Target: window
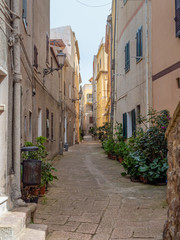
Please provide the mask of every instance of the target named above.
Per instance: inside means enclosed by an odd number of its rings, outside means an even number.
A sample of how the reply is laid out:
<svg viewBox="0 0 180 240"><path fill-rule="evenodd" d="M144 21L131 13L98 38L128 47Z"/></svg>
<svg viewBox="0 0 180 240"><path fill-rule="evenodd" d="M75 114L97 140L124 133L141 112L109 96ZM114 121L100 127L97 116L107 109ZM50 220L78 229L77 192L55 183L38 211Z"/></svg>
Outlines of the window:
<svg viewBox="0 0 180 240"><path fill-rule="evenodd" d="M135 135L136 127L136 113L134 108L133 110L127 113L124 113L123 116L123 135L124 139L130 138L134 133Z"/></svg>
<svg viewBox="0 0 180 240"><path fill-rule="evenodd" d="M124 113L123 116L123 135L124 139L127 139L127 113Z"/></svg>
<svg viewBox="0 0 180 240"><path fill-rule="evenodd" d="M46 109L46 138L49 138L49 111L50 110Z"/></svg>
<svg viewBox="0 0 180 240"><path fill-rule="evenodd" d="M71 84L69 84L69 99L71 99Z"/></svg>
<svg viewBox="0 0 180 240"><path fill-rule="evenodd" d="M38 51L36 46L34 44L34 65L32 65L36 68L38 68Z"/></svg>
<svg viewBox="0 0 180 240"><path fill-rule="evenodd" d="M92 124L93 122L93 117L89 117L89 123Z"/></svg>
<svg viewBox="0 0 180 240"><path fill-rule="evenodd" d="M176 29L176 37L180 37L180 0L175 0L175 15Z"/></svg>
<svg viewBox="0 0 180 240"><path fill-rule="evenodd" d="M123 0L124 6L127 2L127 0Z"/></svg>
<svg viewBox="0 0 180 240"><path fill-rule="evenodd" d="M130 42L128 42L125 47L125 72L127 73L130 69Z"/></svg>
<svg viewBox="0 0 180 240"><path fill-rule="evenodd" d="M27 21L27 0L23 0L22 5L22 17L25 27L26 29L28 24Z"/></svg>
<svg viewBox="0 0 180 240"><path fill-rule="evenodd" d="M134 108L131 112L132 122L132 134L133 136L136 132L136 113Z"/></svg>
<svg viewBox="0 0 180 240"><path fill-rule="evenodd" d="M32 113L33 112L29 111L29 140L32 141Z"/></svg>
<svg viewBox="0 0 180 240"><path fill-rule="evenodd" d="M53 58L51 56L51 68L53 68Z"/></svg>
<svg viewBox="0 0 180 240"><path fill-rule="evenodd" d="M140 105L137 105L137 120L139 123L139 119L141 114L141 110Z"/></svg>
<svg viewBox="0 0 180 240"><path fill-rule="evenodd" d="M24 132L26 138L27 135L27 116L25 116L24 119Z"/></svg>
<svg viewBox="0 0 180 240"><path fill-rule="evenodd" d="M49 36L47 32L46 35L46 63L49 63Z"/></svg>
<svg viewBox="0 0 180 240"><path fill-rule="evenodd" d="M38 137L42 136L42 110L40 109L38 109Z"/></svg>
<svg viewBox="0 0 180 240"><path fill-rule="evenodd" d="M54 133L53 135L54 131L53 133L54 123L54 117L52 112L51 115L51 139L52 141L54 137Z"/></svg>
<svg viewBox="0 0 180 240"><path fill-rule="evenodd" d="M143 45L142 30L142 25L138 30L136 34L136 60L137 64L142 58L143 54Z"/></svg>

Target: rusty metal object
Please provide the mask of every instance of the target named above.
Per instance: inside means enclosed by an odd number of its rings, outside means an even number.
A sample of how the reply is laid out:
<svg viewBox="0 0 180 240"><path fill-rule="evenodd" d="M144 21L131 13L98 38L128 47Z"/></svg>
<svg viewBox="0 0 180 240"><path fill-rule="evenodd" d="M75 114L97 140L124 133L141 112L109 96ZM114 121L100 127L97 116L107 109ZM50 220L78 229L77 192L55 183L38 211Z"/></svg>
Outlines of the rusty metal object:
<svg viewBox="0 0 180 240"><path fill-rule="evenodd" d="M28 185L39 185L41 182L41 162L40 160L28 159L29 160L24 160L23 163L23 184Z"/></svg>

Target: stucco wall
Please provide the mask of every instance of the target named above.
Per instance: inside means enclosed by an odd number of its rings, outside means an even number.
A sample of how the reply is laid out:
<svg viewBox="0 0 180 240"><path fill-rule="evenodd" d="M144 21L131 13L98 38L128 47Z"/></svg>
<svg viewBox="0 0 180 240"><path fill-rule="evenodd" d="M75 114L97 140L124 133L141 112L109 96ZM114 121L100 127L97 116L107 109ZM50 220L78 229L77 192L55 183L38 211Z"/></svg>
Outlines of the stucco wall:
<svg viewBox="0 0 180 240"><path fill-rule="evenodd" d="M117 30L116 34L117 44L116 49L115 82L115 94L116 102L115 117L115 121L122 123L123 117L123 113L132 111L132 109L136 109L139 104L140 106L141 114L145 115L147 111L147 101L146 97L148 93L148 107L151 107L152 98L151 85L150 83L151 79L151 33L150 29L151 25L151 5L149 1L147 9L144 1L138 1L128 1L124 6L122 1L119 2L117 13ZM136 63L136 33L142 25L143 45L142 43L143 51L143 59ZM130 41L130 70L127 72L125 72L125 45ZM146 47L146 16L148 13L148 35L149 41L148 45L149 55L147 60L146 52L147 51ZM146 84L146 73L147 69L146 67L147 61L148 59L148 90Z"/></svg>
<svg viewBox="0 0 180 240"><path fill-rule="evenodd" d="M152 0L152 61L152 75L154 76L164 70L176 63L179 62L180 48L180 39L176 38L175 27L175 20L174 22L175 14L175 1L167 0ZM176 107L179 100L180 94L180 88L178 88L177 81L176 79L180 76L180 72L179 68L178 68L153 81L153 107L157 110L168 109L172 115Z"/></svg>

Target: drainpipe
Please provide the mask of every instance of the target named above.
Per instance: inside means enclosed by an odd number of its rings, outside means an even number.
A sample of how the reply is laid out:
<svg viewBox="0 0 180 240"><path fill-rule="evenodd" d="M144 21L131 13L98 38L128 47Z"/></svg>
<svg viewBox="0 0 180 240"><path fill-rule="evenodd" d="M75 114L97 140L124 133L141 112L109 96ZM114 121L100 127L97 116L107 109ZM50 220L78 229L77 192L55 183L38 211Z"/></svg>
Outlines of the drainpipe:
<svg viewBox="0 0 180 240"><path fill-rule="evenodd" d="M117 74L116 76L116 34L117 18L117 0L115 0L115 19L114 34L114 64L115 68L114 73L115 73L113 77L113 129L116 123L116 116L117 100L116 102L117 98L117 93L116 78Z"/></svg>
<svg viewBox="0 0 180 240"><path fill-rule="evenodd" d="M23 200L19 199L21 198L20 177L21 176L20 171L20 163L21 155L20 151L21 141L21 83L22 79L20 67L20 41L19 36L16 35L16 40L13 49L14 72L13 75L13 131L13 169L14 173L15 181L13 185L13 190L12 188L13 193L12 200L15 206L20 204L19 203ZM12 5L13 11L18 15L20 15L19 2L19 0L13 0ZM17 31L15 32L20 33L20 20L19 18L15 18L13 22L13 28Z"/></svg>
<svg viewBox="0 0 180 240"><path fill-rule="evenodd" d="M146 37L145 46L146 50L145 53L145 57L146 73L146 110L147 118L148 118L149 104L149 38L148 40L149 36L149 30L148 25L149 21L148 6L148 0L145 0L145 22L146 20L145 27ZM149 128L149 123L147 125Z"/></svg>

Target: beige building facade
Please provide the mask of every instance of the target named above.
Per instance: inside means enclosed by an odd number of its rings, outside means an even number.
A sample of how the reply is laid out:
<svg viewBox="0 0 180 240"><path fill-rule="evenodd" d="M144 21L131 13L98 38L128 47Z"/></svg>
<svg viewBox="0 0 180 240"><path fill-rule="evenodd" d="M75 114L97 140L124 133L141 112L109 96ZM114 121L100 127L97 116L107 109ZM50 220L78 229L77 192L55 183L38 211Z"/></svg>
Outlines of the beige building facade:
<svg viewBox="0 0 180 240"><path fill-rule="evenodd" d="M64 141L65 145L66 143L70 146L75 143L79 143L80 139L79 138L79 127L80 123L79 108L79 90L81 81L80 70L80 56L78 42L75 35L70 26L64 26L66 27L61 27L53 29L51 29L51 38L54 39L62 39L66 46L63 51L66 55L67 61L66 59L67 65L64 70L64 80L65 80L64 84L65 94L64 103L65 107L64 124Z"/></svg>
<svg viewBox="0 0 180 240"><path fill-rule="evenodd" d="M92 79L93 81L92 77L90 80L91 84L85 84L82 88L81 108L81 112L82 118L81 127L85 135L87 135L89 134L89 130L93 125L93 113L92 115L93 108L92 104L93 100L92 93Z"/></svg>
<svg viewBox="0 0 180 240"><path fill-rule="evenodd" d="M136 128L136 119L138 115L146 115L149 109L152 105L152 87L151 72L152 74L151 65L151 2L138 0L136 1L130 1L118 1L112 6L116 6L115 36L116 38L115 53L115 57L114 83L115 106L114 113L114 123L119 122L123 123L125 137L131 137Z"/></svg>

